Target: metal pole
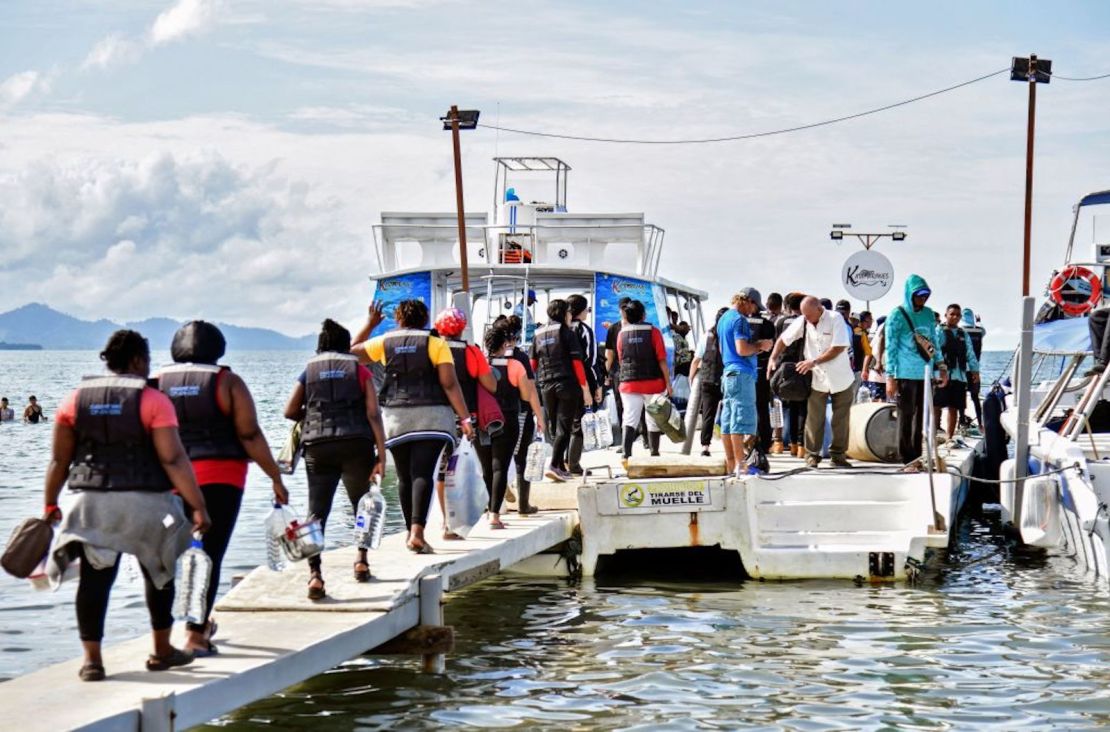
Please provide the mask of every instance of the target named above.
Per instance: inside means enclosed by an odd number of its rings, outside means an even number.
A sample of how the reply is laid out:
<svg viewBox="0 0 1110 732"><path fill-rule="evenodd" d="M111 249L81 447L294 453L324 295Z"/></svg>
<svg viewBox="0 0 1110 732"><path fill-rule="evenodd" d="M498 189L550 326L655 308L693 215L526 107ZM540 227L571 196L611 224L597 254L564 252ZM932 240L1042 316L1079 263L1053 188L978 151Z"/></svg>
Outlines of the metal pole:
<svg viewBox="0 0 1110 732"><path fill-rule="evenodd" d="M444 585L442 576L437 574L421 578L419 582L419 594L420 624L430 626L443 626L442 598ZM426 673L441 674L445 672L445 656L441 654L424 654L422 658L422 670Z"/></svg>
<svg viewBox="0 0 1110 732"><path fill-rule="evenodd" d="M459 244L460 248L460 262L462 277L462 288L463 292L469 292L468 253L467 248L462 176L458 113L457 105L452 105L449 114L451 120L457 206Z"/></svg>
<svg viewBox="0 0 1110 732"><path fill-rule="evenodd" d="M1027 133L1027 148L1025 194L1024 231L1022 297L1028 297L1030 289L1031 226L1032 211L1033 167L1035 119L1036 99L1036 70L1037 58L1034 53L1029 59L1029 91Z"/></svg>
<svg viewBox="0 0 1110 732"><path fill-rule="evenodd" d="M1016 377L1016 406L1017 410L1015 444L1015 475L1014 512L1013 517L1016 521L1020 515L1023 497L1024 479L1028 473L1030 399L1033 344L1033 327L1035 308L1034 297L1023 297L1022 326Z"/></svg>

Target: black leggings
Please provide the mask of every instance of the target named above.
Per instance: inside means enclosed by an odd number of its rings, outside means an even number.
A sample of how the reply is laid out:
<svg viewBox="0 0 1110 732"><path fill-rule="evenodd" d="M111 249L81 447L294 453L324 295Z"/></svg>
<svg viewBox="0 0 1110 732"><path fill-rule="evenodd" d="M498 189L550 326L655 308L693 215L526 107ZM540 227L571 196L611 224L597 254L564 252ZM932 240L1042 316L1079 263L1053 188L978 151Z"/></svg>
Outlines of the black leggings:
<svg viewBox="0 0 1110 732"><path fill-rule="evenodd" d="M790 439L792 444L804 445L804 432L808 409L808 399L803 401L787 402L783 402L784 409L787 414L789 422Z"/></svg>
<svg viewBox="0 0 1110 732"><path fill-rule="evenodd" d="M70 557L80 559L80 577L75 602L80 640L87 642L99 642L103 640L105 620L111 589L117 577L121 557L109 568L95 569L84 554L84 544L74 543L69 546ZM145 568L141 568L145 589L145 598L149 613L152 631L167 630L173 626L172 610L175 596L175 586L173 580L160 590L154 586Z"/></svg>
<svg viewBox="0 0 1110 732"><path fill-rule="evenodd" d="M204 618L201 624L187 623L187 629L193 631L204 631L220 585L222 562L231 538L240 509L244 490L229 484L206 484L200 486L211 521L211 526L203 536L203 549L212 561L212 568L208 586Z"/></svg>
<svg viewBox="0 0 1110 732"><path fill-rule="evenodd" d="M563 386L544 389L542 396L546 423L550 435L554 425L554 436L552 440L552 453L551 468L566 469L566 456L573 425L581 410L582 398L580 389Z"/></svg>
<svg viewBox="0 0 1110 732"><path fill-rule="evenodd" d="M519 422L520 426L514 457L518 492L530 488L530 483L524 478L526 466L528 449L535 437L535 417L529 408L523 408Z"/></svg>
<svg viewBox="0 0 1110 732"><path fill-rule="evenodd" d="M506 493L509 465L516 447L519 430L519 423L515 415L511 416L506 415L505 425L501 433L491 439L491 444L485 447L479 440L474 443L476 452L482 467L483 477L489 496L489 512L499 514Z"/></svg>
<svg viewBox="0 0 1110 732"><path fill-rule="evenodd" d="M702 383L700 387L699 405L701 446L709 447L712 441L718 408L722 399L721 389L719 384Z"/></svg>
<svg viewBox="0 0 1110 732"><path fill-rule="evenodd" d="M425 439L396 444L390 448L397 474L399 498L407 529L415 525L426 526L430 502L434 491L436 473L440 460L440 455L445 447L445 441L437 439Z"/></svg>
<svg viewBox="0 0 1110 732"><path fill-rule="evenodd" d="M360 438L317 442L307 446L305 450L305 461L309 498L309 513L320 520L322 528L326 527L338 484L342 480L354 513L361 497L368 492L371 472L376 461L374 444L371 440ZM311 570L318 570L321 562L320 554L308 559Z"/></svg>

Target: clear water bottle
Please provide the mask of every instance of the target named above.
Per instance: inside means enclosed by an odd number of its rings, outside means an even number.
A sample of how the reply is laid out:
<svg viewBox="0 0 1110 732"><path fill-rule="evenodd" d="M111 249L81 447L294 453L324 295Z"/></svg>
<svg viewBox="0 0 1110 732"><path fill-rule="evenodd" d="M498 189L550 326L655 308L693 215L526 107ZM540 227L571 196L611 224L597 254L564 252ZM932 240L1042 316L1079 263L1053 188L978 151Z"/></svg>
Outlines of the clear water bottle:
<svg viewBox="0 0 1110 732"><path fill-rule="evenodd" d="M379 549L384 532L385 517L387 505L379 484L375 481L368 492L362 496L357 507L354 528L354 540L359 549Z"/></svg>
<svg viewBox="0 0 1110 732"><path fill-rule="evenodd" d="M781 429L784 425L784 417L782 401L777 396L773 400L769 417L772 429Z"/></svg>
<svg viewBox="0 0 1110 732"><path fill-rule="evenodd" d="M591 411L586 411L582 416L580 424L583 441L583 451L593 451L599 449L601 446L598 441L597 432L597 423L600 419L599 415L595 412Z"/></svg>
<svg viewBox="0 0 1110 732"><path fill-rule="evenodd" d="M543 480L547 463L550 458L552 451L551 446L546 443L542 438L539 438L529 446L527 453L527 459L524 474L524 478L530 482L535 482Z"/></svg>
<svg viewBox="0 0 1110 732"><path fill-rule="evenodd" d="M285 555L281 547L281 541L286 529L292 521L296 519L295 513L287 506L275 502L272 510L265 520L265 530L267 545L267 560L269 568L274 571L283 571L287 565Z"/></svg>
<svg viewBox="0 0 1110 732"><path fill-rule="evenodd" d="M610 447L613 443L613 435L612 426L610 422L610 415L606 409L596 413L595 427L596 433L596 439L600 449Z"/></svg>
<svg viewBox="0 0 1110 732"><path fill-rule="evenodd" d="M143 581L139 562L135 556L130 554L123 554L121 561L125 578L130 584L139 584Z"/></svg>
<svg viewBox="0 0 1110 732"><path fill-rule="evenodd" d="M867 403L872 401L870 389L866 385L861 385L857 391L855 403Z"/></svg>
<svg viewBox="0 0 1110 732"><path fill-rule="evenodd" d="M212 568L212 561L204 551L200 534L194 534L191 546L177 559L175 597L173 611L174 618L196 624L203 623L206 613L207 594Z"/></svg>

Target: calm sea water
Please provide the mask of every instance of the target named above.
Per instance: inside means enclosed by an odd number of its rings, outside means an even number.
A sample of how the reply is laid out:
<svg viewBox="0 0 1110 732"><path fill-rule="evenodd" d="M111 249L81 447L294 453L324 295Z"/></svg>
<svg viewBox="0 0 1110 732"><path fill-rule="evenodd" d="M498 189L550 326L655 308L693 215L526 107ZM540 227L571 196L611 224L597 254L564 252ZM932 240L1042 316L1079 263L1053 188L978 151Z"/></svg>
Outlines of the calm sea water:
<svg viewBox="0 0 1110 732"><path fill-rule="evenodd" d="M731 578L697 582L658 574L577 583L498 577L451 596L446 621L455 626L459 642L443 676L420 675L412 659L361 658L213 723L213 727L269 730L435 728L452 725L578 729L726 729L744 726L809 730L909 728L1092 729L1110 725L1110 694L1106 669L1110 663L1110 590L1089 581L1065 555L1015 550L1003 537L994 513L962 520L959 547L938 562L918 587L857 587L848 582L743 583ZM8 677L78 654L71 585L55 593L36 593L4 574L0 578L0 677ZM0 537L41 506L41 482L49 447L49 426L4 425L0 430ZM0 391L19 405L33 390L51 411L82 374L98 370L94 353L0 353ZM279 412L306 354L246 353L228 360L253 388L270 442L279 444L288 429ZM227 559L225 576L242 573L265 560L260 522L268 509L266 478L253 468L243 513ZM108 617L109 641L147 632L140 585L121 576ZM303 472L288 481L296 503L304 504ZM989 355L987 372L1000 370L1008 354Z"/></svg>

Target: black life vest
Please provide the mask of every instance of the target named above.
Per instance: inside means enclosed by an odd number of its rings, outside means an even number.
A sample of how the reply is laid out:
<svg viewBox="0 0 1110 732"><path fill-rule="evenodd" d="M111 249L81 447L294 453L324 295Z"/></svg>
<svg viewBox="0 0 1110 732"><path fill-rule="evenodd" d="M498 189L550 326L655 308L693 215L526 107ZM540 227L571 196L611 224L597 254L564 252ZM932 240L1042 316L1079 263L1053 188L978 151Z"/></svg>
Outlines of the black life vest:
<svg viewBox="0 0 1110 732"><path fill-rule="evenodd" d="M429 353L429 335L428 331L413 329L391 331L384 336L385 366L385 376L380 394L381 404L388 407L399 407L441 405L450 405L448 398L440 383L436 366L432 364Z"/></svg>
<svg viewBox="0 0 1110 732"><path fill-rule="evenodd" d="M723 368L723 361L720 351L719 343L715 329L710 329L706 334L706 342L698 373L701 375L702 383L716 385L720 384Z"/></svg>
<svg viewBox="0 0 1110 732"><path fill-rule="evenodd" d="M663 378L655 348L653 331L655 326L639 323L623 325L618 337L620 361L620 382L655 380Z"/></svg>
<svg viewBox="0 0 1110 732"><path fill-rule="evenodd" d="M754 315L746 318L748 322L751 333L751 339L754 346L755 341L764 340L774 340L775 336L774 329L774 324L760 315ZM769 361L769 352L761 351L757 354L758 374L760 379L766 379L766 368Z"/></svg>
<svg viewBox="0 0 1110 732"><path fill-rule="evenodd" d="M966 372L968 351L963 329L958 327L954 329L945 327L945 337L942 349L944 360L950 370L957 368Z"/></svg>
<svg viewBox="0 0 1110 732"><path fill-rule="evenodd" d="M796 363L804 360L805 333L803 327L803 335L788 346L784 348L781 354L781 359L782 363ZM780 335L786 331L789 327L801 315L788 315L782 317L777 325L777 330Z"/></svg>
<svg viewBox="0 0 1110 732"><path fill-rule="evenodd" d="M569 333L563 333L567 326L559 323L552 323L537 329L533 339L533 349L537 362L537 378L543 388L573 386L576 382L571 355L566 346L566 336L574 337Z"/></svg>
<svg viewBox="0 0 1110 732"><path fill-rule="evenodd" d="M88 378L78 387L75 426L77 446L68 477L68 485L71 490L164 492L172 489L172 484L157 455L152 438L143 425L141 415L141 396L148 382L142 377L113 375Z"/></svg>
<svg viewBox="0 0 1110 732"><path fill-rule="evenodd" d="M180 437L190 460L211 459L246 459L247 455L238 438L232 416L223 413L218 404L217 389L220 373L229 368L221 366L185 363L165 367L157 377L159 390L173 402L178 417Z"/></svg>
<svg viewBox="0 0 1110 732"><path fill-rule="evenodd" d="M352 355L325 351L307 362L305 373L305 401L306 409L301 438L303 444L361 438L372 439L373 433L366 415L365 394L360 386L358 372L358 359Z"/></svg>
<svg viewBox="0 0 1110 732"><path fill-rule="evenodd" d="M531 365L530 360L525 352L518 347L514 347L511 356L520 362L524 369L529 379L535 380L535 375ZM519 392L518 390L519 406L520 411L525 412L530 411L531 407L530 403L519 397Z"/></svg>
<svg viewBox="0 0 1110 732"><path fill-rule="evenodd" d="M451 350L457 379L469 412L473 414L477 412L477 396L478 381L468 372L466 355L468 344L462 340L445 339Z"/></svg>
<svg viewBox="0 0 1110 732"><path fill-rule="evenodd" d="M511 356L499 356L489 358L490 366L497 380L497 388L495 396L506 418L514 417L520 413L522 403L519 388L512 385L509 376L509 362L517 359Z"/></svg>
<svg viewBox="0 0 1110 732"><path fill-rule="evenodd" d="M973 351L977 359L981 359L983 338L985 334L985 329L977 325L975 326L966 326L962 329L970 338L972 345Z"/></svg>

